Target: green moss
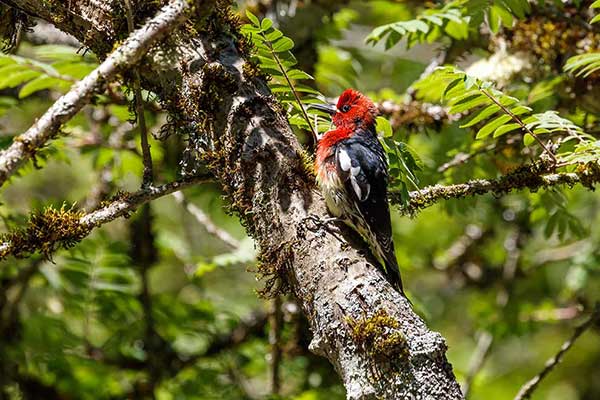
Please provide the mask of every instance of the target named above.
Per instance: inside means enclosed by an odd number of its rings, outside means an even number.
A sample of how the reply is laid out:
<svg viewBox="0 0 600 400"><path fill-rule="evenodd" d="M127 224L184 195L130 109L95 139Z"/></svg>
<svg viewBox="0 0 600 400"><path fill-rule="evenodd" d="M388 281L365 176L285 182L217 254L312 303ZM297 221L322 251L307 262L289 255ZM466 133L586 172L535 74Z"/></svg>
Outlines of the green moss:
<svg viewBox="0 0 600 400"><path fill-rule="evenodd" d="M97 209L100 209L111 205L113 202L118 201L127 201L131 199L131 197L132 193L119 189L114 195L107 199L100 202Z"/></svg>
<svg viewBox="0 0 600 400"><path fill-rule="evenodd" d="M40 212L34 212L30 215L29 220L25 227L0 236L0 241L11 243L4 250L0 252L0 259L3 259L10 255L20 258L26 257L36 252L43 254L46 258L50 259L53 252L61 248L66 249L72 247L89 234L91 227L82 225L80 221L84 214L82 211L76 211L71 207L67 209L64 204L60 209L49 207Z"/></svg>
<svg viewBox="0 0 600 400"><path fill-rule="evenodd" d="M586 164L581 164L577 166L575 171L580 177L581 184L585 187L591 190L594 190L595 185L600 182L600 165L596 162L590 162Z"/></svg>
<svg viewBox="0 0 600 400"><path fill-rule="evenodd" d="M371 356L380 360L395 360L399 359L404 360L409 356L408 347L406 339L400 330L400 324L383 309L379 309L373 315L356 320L349 318L346 318L351 330L351 335L354 342Z"/></svg>
<svg viewBox="0 0 600 400"><path fill-rule="evenodd" d="M243 75L247 80L251 80L255 78L263 79L267 81L271 79L271 76L267 74L262 71L257 63L251 60L246 60L242 66L242 71Z"/></svg>
<svg viewBox="0 0 600 400"><path fill-rule="evenodd" d="M441 199L459 198L490 193L497 197L504 195L514 190L528 189L534 192L540 189L561 185L571 187L578 183L591 190L600 182L600 167L597 162L582 163L575 167L574 173L578 176L565 173L556 173L553 165L546 162L539 162L522 166L507 174L496 179L488 180L472 181L462 184L444 186L438 185L411 197L408 205L400 210L407 214L414 214L418 211L432 205ZM390 196L393 202L400 203L398 192L391 192Z"/></svg>
<svg viewBox="0 0 600 400"><path fill-rule="evenodd" d="M277 246L269 245L261 245L259 254L257 258L257 266L256 272L259 278L264 280L265 284L263 288L258 291L259 296L266 298L272 298L285 293L289 290L286 277L286 274L293 262L293 251L291 242L283 242Z"/></svg>
<svg viewBox="0 0 600 400"><path fill-rule="evenodd" d="M316 177L315 162L314 155L310 153L303 149L298 152L298 157L300 161L300 169L296 172L300 172L306 181L314 182Z"/></svg>

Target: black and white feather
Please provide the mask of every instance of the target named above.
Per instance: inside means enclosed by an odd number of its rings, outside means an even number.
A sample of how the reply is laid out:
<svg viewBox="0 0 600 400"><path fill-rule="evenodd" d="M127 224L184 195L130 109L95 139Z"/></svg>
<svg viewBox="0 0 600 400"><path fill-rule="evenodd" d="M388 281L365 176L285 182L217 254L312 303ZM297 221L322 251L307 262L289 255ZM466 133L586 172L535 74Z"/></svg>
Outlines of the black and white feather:
<svg viewBox="0 0 600 400"><path fill-rule="evenodd" d="M333 189L326 198L333 214L343 218L369 242L375 254L385 266L386 273L391 281L402 287L392 239L392 233L389 206L387 200L388 166L384 150L377 137L374 127L370 129L360 129L348 138L337 143L333 153L337 171L333 186L343 186Z"/></svg>

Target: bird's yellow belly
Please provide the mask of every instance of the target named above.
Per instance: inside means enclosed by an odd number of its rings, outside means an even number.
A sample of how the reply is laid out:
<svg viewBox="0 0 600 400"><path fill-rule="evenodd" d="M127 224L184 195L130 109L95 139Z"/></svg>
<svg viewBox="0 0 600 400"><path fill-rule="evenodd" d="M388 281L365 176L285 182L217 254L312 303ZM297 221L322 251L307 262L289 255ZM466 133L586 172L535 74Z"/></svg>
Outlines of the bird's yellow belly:
<svg viewBox="0 0 600 400"><path fill-rule="evenodd" d="M337 174L334 169L329 169L324 165L319 172L317 180L323 194L328 209L331 215L339 218L347 215L348 199L345 198L346 196L343 183Z"/></svg>

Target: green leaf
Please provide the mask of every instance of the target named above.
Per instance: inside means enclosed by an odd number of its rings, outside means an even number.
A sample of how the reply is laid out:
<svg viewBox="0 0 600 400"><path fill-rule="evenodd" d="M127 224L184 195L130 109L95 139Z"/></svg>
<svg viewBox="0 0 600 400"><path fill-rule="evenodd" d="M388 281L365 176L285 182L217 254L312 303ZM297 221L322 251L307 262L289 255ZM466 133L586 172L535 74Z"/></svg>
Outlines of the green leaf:
<svg viewBox="0 0 600 400"><path fill-rule="evenodd" d="M448 98L447 104L452 106L463 103L468 102L474 99L484 95L477 89L473 89L465 91L463 88L457 88L457 90L448 92Z"/></svg>
<svg viewBox="0 0 600 400"><path fill-rule="evenodd" d="M81 62L59 62L57 63L53 63L52 66L58 73L72 77L78 79L82 79L94 70L96 66L92 64Z"/></svg>
<svg viewBox="0 0 600 400"><path fill-rule="evenodd" d="M452 1L447 4L442 8L425 11L423 15L417 16L417 18L384 25L375 28L371 32L365 39L366 43L375 45L385 38L385 48L388 49L397 44L400 40L405 39L408 47L431 40L438 37L442 33L446 33L447 35L456 39L465 39L468 35L468 17L462 15L462 9L458 2Z"/></svg>
<svg viewBox="0 0 600 400"><path fill-rule="evenodd" d="M568 59L565 65L565 72L573 73L577 76L582 76L580 75L588 76L593 73L600 69L600 53L591 53L579 55L572 57Z"/></svg>
<svg viewBox="0 0 600 400"><path fill-rule="evenodd" d="M283 52L282 52L277 55L280 61L284 66L289 67L290 67L297 64L297 60L296 59L291 51L285 51Z"/></svg>
<svg viewBox="0 0 600 400"><path fill-rule="evenodd" d="M283 35L283 33L279 30L275 28L273 28L273 30L267 34L266 33L265 37L268 41L272 42L282 37Z"/></svg>
<svg viewBox="0 0 600 400"><path fill-rule="evenodd" d="M261 24L260 23L258 18L251 12L247 9L246 11L246 15L248 19L252 22L252 24L256 26L256 27L260 27Z"/></svg>
<svg viewBox="0 0 600 400"><path fill-rule="evenodd" d="M464 77L464 81L465 89L468 90L472 88L473 86L477 84L477 79L471 76L465 74Z"/></svg>
<svg viewBox="0 0 600 400"><path fill-rule="evenodd" d="M6 77L0 81L0 89L5 88L12 88L17 86L41 75L40 72L28 70L24 70L10 75Z"/></svg>
<svg viewBox="0 0 600 400"><path fill-rule="evenodd" d="M17 62L14 58L14 56L0 54L0 67L5 65L16 64Z"/></svg>
<svg viewBox="0 0 600 400"><path fill-rule="evenodd" d="M417 19L417 20L408 21L403 24L402 27L406 30L410 32L415 32L420 31L424 33L427 33L429 29L428 25L424 22Z"/></svg>
<svg viewBox="0 0 600 400"><path fill-rule="evenodd" d="M503 26L509 28L512 26L514 19L510 12L506 9L502 7L496 6L492 6L492 7ZM518 16L519 18L523 18L525 16Z"/></svg>
<svg viewBox="0 0 600 400"><path fill-rule="evenodd" d="M23 71L24 67L22 65L14 63L11 63L0 67L0 82L5 79L10 75Z"/></svg>
<svg viewBox="0 0 600 400"><path fill-rule="evenodd" d="M263 31L267 31L273 24L273 22L272 20L268 18L264 18L261 23L260 26Z"/></svg>
<svg viewBox="0 0 600 400"><path fill-rule="evenodd" d="M436 25L441 25L443 24L443 20L439 16L433 15L426 15L422 18L429 21Z"/></svg>
<svg viewBox="0 0 600 400"><path fill-rule="evenodd" d="M36 46L34 52L36 56L43 60L55 61L62 60L81 61L84 57L77 54L77 49L70 46L64 45L44 45L42 46Z"/></svg>
<svg viewBox="0 0 600 400"><path fill-rule="evenodd" d="M460 125L461 128L464 128L473 126L496 113L496 112L500 111L500 107L495 104L492 104L487 107L481 111L475 114L467 123Z"/></svg>
<svg viewBox="0 0 600 400"><path fill-rule="evenodd" d="M290 50L294 47L294 42L289 38L284 36L279 39L272 44L273 50L273 51L278 53L283 52Z"/></svg>
<svg viewBox="0 0 600 400"><path fill-rule="evenodd" d="M488 11L488 13L487 17L489 29L490 29L492 33L497 34L499 30L500 26L500 21L501 23L500 17L497 12L495 7L491 7Z"/></svg>
<svg viewBox="0 0 600 400"><path fill-rule="evenodd" d="M371 43L375 44L379 41L380 41L386 31L387 32L390 28L391 30L390 25L385 25L374 28L372 31L367 37L366 40L365 38L366 43Z"/></svg>
<svg viewBox="0 0 600 400"><path fill-rule="evenodd" d="M482 94L471 96L462 100L456 104L451 107L448 112L451 114L455 114L463 112L474 108L483 105L487 104L491 101L487 97Z"/></svg>
<svg viewBox="0 0 600 400"><path fill-rule="evenodd" d="M24 98L38 91L56 87L64 83L62 80L55 78L47 76L40 76L25 84L20 90L18 96L20 98Z"/></svg>
<svg viewBox="0 0 600 400"><path fill-rule="evenodd" d="M445 32L452 38L458 40L463 40L468 38L469 28L468 24L464 21L458 22L454 21L450 21L445 28Z"/></svg>
<svg viewBox="0 0 600 400"><path fill-rule="evenodd" d="M298 69L293 69L289 71L287 71L287 74L290 79L297 79L295 80L302 79L306 79L313 80L314 78L310 75L305 72Z"/></svg>
<svg viewBox="0 0 600 400"><path fill-rule="evenodd" d="M525 134L523 138L523 142L525 146L529 146L535 143L535 139L531 134L527 133L528 134Z"/></svg>
<svg viewBox="0 0 600 400"><path fill-rule="evenodd" d="M521 126L517 123L513 123L505 125L504 125L495 130L493 136L494 138L499 137L505 134L521 128Z"/></svg>
<svg viewBox="0 0 600 400"><path fill-rule="evenodd" d="M502 115L488 123L480 129L476 136L476 139L484 138L488 136L498 128L512 119L509 115Z"/></svg>
<svg viewBox="0 0 600 400"><path fill-rule="evenodd" d="M386 138L392 137L393 133L393 131L390 123L386 118L382 117L377 117L376 120L377 131L381 131L383 133L383 137Z"/></svg>
<svg viewBox="0 0 600 400"><path fill-rule="evenodd" d="M320 92L317 90L309 86L299 83L295 83L294 88L295 86L296 91L300 92L313 94L318 96L322 96ZM310 99L306 99L306 102L310 102Z"/></svg>
<svg viewBox="0 0 600 400"><path fill-rule="evenodd" d="M197 277L201 277L210 272L214 271L217 267L218 266L214 263L208 262L200 262L196 264L196 269L193 274Z"/></svg>
<svg viewBox="0 0 600 400"><path fill-rule="evenodd" d="M257 37L262 31L259 26L258 28L250 24L243 24L241 28L241 33L245 35L251 35L253 40L253 44L256 46L257 45L262 44L261 41L257 40Z"/></svg>
<svg viewBox="0 0 600 400"><path fill-rule="evenodd" d="M278 63L271 57L258 55L257 57L262 67L277 69L278 70L279 68Z"/></svg>

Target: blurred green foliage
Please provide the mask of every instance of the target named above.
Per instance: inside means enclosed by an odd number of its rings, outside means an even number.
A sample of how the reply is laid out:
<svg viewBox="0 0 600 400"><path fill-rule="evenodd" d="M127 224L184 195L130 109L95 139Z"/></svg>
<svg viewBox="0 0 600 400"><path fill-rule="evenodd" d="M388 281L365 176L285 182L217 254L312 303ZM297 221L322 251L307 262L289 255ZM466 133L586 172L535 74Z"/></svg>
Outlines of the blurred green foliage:
<svg viewBox="0 0 600 400"><path fill-rule="evenodd" d="M255 295L261 285L252 274L255 261L254 246L235 217L229 216L217 185L207 184L184 191L186 201L203 211L212 227L171 196L157 200L145 211L99 228L74 248L56 253L52 260L33 258L0 262L0 382L4 398L52 398L263 399L344 399L344 390L332 366L307 350L311 332L292 299L284 299L279 394L270 393L269 302ZM563 48L557 37L569 37L570 29L598 33L590 1L457 0L453 1L238 1L241 19L249 9L259 20L246 20L248 33L263 34L275 45L286 38L277 52L300 95L333 99L351 85L383 104L390 101L402 111L385 113L379 124L392 164L392 189L405 192L435 184L453 184L479 178L493 178L540 158L543 148L525 139L515 123L480 93L481 87L512 109L541 119L524 122L567 163L560 171L573 171L580 162L598 161L599 103L596 46L579 33L577 45ZM460 382L472 378L469 399L513 398L521 385L539 371L600 297L600 223L598 195L581 187L443 201L411 218L393 214L394 240L407 292L432 329L442 332L449 346L448 357ZM132 95L126 86L113 85L63 128L64 134L36 155L38 169L31 164L3 188L0 210L3 232L23 225L32 209L76 203L89 211L120 190L135 190L141 184L142 166L138 127L130 123ZM31 44L25 36L15 53L0 56L0 146L5 149L16 135L24 131L73 83L97 64L94 55L64 46ZM600 381L595 378L600 357L598 327L584 335L535 393L535 399L600 399ZM150 139L156 177L165 180L177 177L183 140L174 135L163 141ZM275 73L270 85L288 108L298 107L287 91L281 70L260 51L272 53L267 44L256 53ZM146 92L146 117L151 133L157 133L167 117ZM481 337L486 334L493 338L483 366L473 375L469 369ZM433 60L454 66L430 74ZM290 113L300 132L307 126L295 110ZM222 240L213 227L233 237L236 248ZM452 110L431 116L448 104ZM520 44L522 36L532 41L527 47ZM440 71L451 74L438 81Z"/></svg>

